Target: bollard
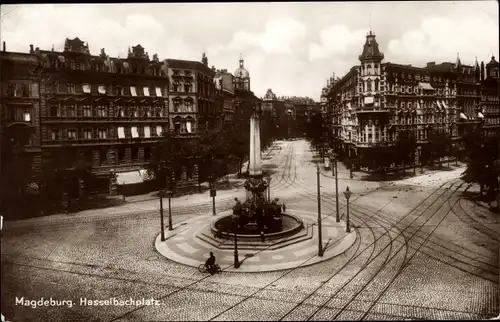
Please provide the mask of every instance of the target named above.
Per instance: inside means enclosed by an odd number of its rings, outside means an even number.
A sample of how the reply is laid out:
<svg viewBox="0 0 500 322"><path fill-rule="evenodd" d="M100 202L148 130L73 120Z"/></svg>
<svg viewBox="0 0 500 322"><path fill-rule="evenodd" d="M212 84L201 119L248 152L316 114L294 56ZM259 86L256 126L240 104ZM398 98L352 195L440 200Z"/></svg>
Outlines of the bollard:
<svg viewBox="0 0 500 322"><path fill-rule="evenodd" d="M262 230L261 232L261 241L264 242L265 240L264 232Z"/></svg>

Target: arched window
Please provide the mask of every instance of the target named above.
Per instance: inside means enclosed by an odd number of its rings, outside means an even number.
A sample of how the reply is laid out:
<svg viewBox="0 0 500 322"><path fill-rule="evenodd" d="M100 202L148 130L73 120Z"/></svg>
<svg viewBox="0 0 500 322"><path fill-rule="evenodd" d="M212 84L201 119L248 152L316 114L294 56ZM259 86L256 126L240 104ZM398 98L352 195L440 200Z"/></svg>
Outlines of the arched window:
<svg viewBox="0 0 500 322"><path fill-rule="evenodd" d="M375 79L375 91L379 91L379 79Z"/></svg>
<svg viewBox="0 0 500 322"><path fill-rule="evenodd" d="M371 75L371 66L369 63L367 66L367 74L370 75Z"/></svg>
<svg viewBox="0 0 500 322"><path fill-rule="evenodd" d="M362 91L365 92L366 90L365 82L362 82Z"/></svg>
<svg viewBox="0 0 500 322"><path fill-rule="evenodd" d="M368 79L367 82L367 91L371 91L372 89L372 83L371 79Z"/></svg>

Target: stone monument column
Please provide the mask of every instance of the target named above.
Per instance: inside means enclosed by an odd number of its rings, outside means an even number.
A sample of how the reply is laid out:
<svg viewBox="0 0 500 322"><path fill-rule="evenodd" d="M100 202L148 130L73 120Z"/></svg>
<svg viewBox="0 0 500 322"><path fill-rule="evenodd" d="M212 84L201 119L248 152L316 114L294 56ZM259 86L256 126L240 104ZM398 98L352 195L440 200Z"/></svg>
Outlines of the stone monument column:
<svg viewBox="0 0 500 322"><path fill-rule="evenodd" d="M258 115L253 114L250 120L250 145L249 176L258 176L262 175L261 157L260 140L260 127Z"/></svg>

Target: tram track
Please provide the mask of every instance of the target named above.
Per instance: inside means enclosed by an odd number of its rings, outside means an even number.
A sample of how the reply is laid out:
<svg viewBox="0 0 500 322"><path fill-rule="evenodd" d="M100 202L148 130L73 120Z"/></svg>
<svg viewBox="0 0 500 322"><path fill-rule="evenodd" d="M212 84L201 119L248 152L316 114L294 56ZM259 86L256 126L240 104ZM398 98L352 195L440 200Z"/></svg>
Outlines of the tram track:
<svg viewBox="0 0 500 322"><path fill-rule="evenodd" d="M357 230L356 245L353 254L346 263L346 264L333 274L329 280L337 276L340 271L350 264L368 249L371 250L366 262L364 262L360 272L365 270L372 264L374 260L380 256L383 260L381 265L370 279L363 289L359 291L337 315L337 318L353 301L365 301L357 298L362 292L392 260L400 251L404 246L406 251L403 262L391 283L396 279L405 267L408 255L409 242L414 238L425 225L439 210L439 208L413 233L409 239L405 237L404 230L413 228L412 224L426 213L424 212L452 187L451 186L438 196L430 206L401 231L401 228L397 227L399 221L388 229L386 225L392 225L387 218L380 216L381 210L385 208L392 201L390 201L379 210L372 214L364 213L356 209L362 209L362 207L354 205L354 202L364 196L359 196L350 203L352 208L357 212L351 214L355 223L360 227L364 224L374 237L374 241L364 249L360 251L362 242L360 233ZM280 165L284 163L284 171L273 179L279 178L273 187L275 192L279 192L294 186L306 186L300 181L300 177L297 181L297 166L293 161L294 152L291 148L284 157ZM264 286L259 288L249 296L210 319L212 320L216 318L250 298L256 298L256 294L266 289L277 281L303 267L304 266L300 265L298 267L288 270L284 270L284 274ZM207 276L200 279L197 279L160 299L166 299L171 296L184 290L193 289L194 286L204 281L211 276ZM310 293L300 304L296 306L282 317L281 320L288 316L294 309L304 305L305 301L313 296L319 290L323 288L326 283L322 283L314 293ZM449 212L441 219L441 220L432 232L428 234L410 259L418 253L421 247L429 241L432 234ZM444 185L438 188L400 220L401 221L411 214L411 212L421 205L427 200L442 190ZM379 238L375 238L376 234L375 230L369 224L370 221L379 224L381 229L385 231ZM294 196L298 198L307 198L314 201L313 193L298 193ZM312 317L337 295L339 292L329 297L323 306L316 311L311 317ZM128 312L123 315L112 320L114 321L136 311L143 307L140 307L135 310ZM398 250L392 250L396 242L404 244ZM366 316L376 303L374 301L369 310L363 313L363 317L367 317ZM395 238L391 237L391 232L394 233L393 228L398 233ZM383 257L381 255L388 246L387 256ZM332 201L322 202L332 206L336 204ZM332 215L335 213L325 214L323 219ZM403 238L405 241L398 241L398 238ZM377 249L387 244L382 250ZM383 243L382 236L387 240ZM307 263L312 257L304 261ZM378 299L378 300L383 296L382 292ZM453 197L453 192L450 197L447 201ZM382 291L386 291L390 285ZM326 193L321 195L326 196ZM308 191L308 189L302 189Z"/></svg>

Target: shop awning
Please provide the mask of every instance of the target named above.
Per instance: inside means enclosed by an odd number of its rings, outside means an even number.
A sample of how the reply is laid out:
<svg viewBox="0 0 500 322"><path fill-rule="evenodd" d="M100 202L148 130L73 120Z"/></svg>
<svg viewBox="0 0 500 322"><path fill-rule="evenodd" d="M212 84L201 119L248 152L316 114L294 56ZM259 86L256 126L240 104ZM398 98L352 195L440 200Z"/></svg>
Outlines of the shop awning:
<svg viewBox="0 0 500 322"><path fill-rule="evenodd" d="M116 173L117 180L117 184L120 185L135 184L144 182L143 176L141 174L140 170L134 170L136 171L124 172Z"/></svg>
<svg viewBox="0 0 500 322"><path fill-rule="evenodd" d="M419 82L418 84L419 88L421 88L425 90L434 90L434 89L429 83L425 82Z"/></svg>

